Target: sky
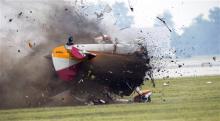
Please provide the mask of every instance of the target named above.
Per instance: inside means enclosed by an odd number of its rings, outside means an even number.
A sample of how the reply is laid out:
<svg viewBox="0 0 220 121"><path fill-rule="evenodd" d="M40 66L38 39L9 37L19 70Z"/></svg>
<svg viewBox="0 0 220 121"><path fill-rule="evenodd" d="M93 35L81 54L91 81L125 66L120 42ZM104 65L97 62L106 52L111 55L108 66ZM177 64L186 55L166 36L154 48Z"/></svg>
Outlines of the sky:
<svg viewBox="0 0 220 121"><path fill-rule="evenodd" d="M220 55L220 37L218 33L220 30L220 22L219 24L220 16L220 0L95 0L78 0L77 2L74 0L76 4L77 3L83 4L87 2L90 3L96 3L96 5L102 4L109 4L112 8L113 15L116 20L116 25L123 29L124 28L130 28L149 29L153 28L164 27L163 23L156 18L159 17L166 21L167 25L172 32L170 34L165 40L168 45L166 46L177 51L176 55L180 57L202 56L207 55ZM160 33L155 31L153 32L157 33L158 38L150 38L154 41L158 41L156 45L160 47L164 44ZM107 19L108 22L111 19Z"/></svg>
<svg viewBox="0 0 220 121"><path fill-rule="evenodd" d="M220 0L63 0L66 1L70 1L74 4L75 3L81 4L94 3L100 4L101 3L106 3L110 5L112 7L116 2L119 3L124 3L127 8L132 7L135 9L132 11L128 11L127 16L132 16L134 21L131 26L134 27L139 28L143 28L148 27L146 28L154 27L155 20L156 21L157 21L156 17L162 15L165 11L169 11L172 16L172 19L174 26L173 26L175 30L178 34L182 34L183 33L183 29L184 27L188 27L192 24L194 19L200 15L203 15L203 18L209 20L208 15L209 17L209 10L214 8L215 7L220 7ZM15 0L18 1L22 1L20 2L29 1L27 0ZM5 0L8 1L16 1L14 0ZM62 0L54 0L57 1L64 1ZM31 0L34 1L39 1L37 0Z"/></svg>
<svg viewBox="0 0 220 121"><path fill-rule="evenodd" d="M220 0L80 0L77 1L83 3L90 2L92 2L96 3L105 2L109 4L109 5L113 5L116 2L123 2L129 8L130 6L134 8L133 12L131 11L128 12L128 15L130 15L134 17L134 22L131 27L143 28L144 27L153 27L156 20L156 17L164 13L164 11L170 11L170 12L172 16L172 21L174 22L174 26L177 33L182 34L183 32L182 28L190 26L195 18L200 15L202 14L204 18L208 20L209 18L208 19L209 10L215 7L220 7Z"/></svg>
<svg viewBox="0 0 220 121"><path fill-rule="evenodd" d="M164 45L164 40L166 40L167 45L172 49L179 50L179 52L185 51L187 54L185 55L197 55L216 54L220 55L220 37L218 33L220 30L220 0L44 0L23 0L2 0L7 4L0 4L0 8L4 9L2 16L0 13L0 19L7 20L0 23L11 29L15 29L19 28L17 22L21 21L14 21L10 23L10 27L8 23L8 19L15 16L16 11L20 11L24 9L24 14L26 14L25 8L30 9L36 10L36 12L30 13L28 11L28 15L39 18L40 23L44 23L47 21L47 17L50 16L53 10L50 5L56 2L71 1L72 7L83 6L86 8L80 7L84 12L77 11L83 15L87 14L87 18L92 18L104 28L107 29L102 33L109 34L112 38L116 38L123 40L133 40L135 36L127 33L135 33L131 31L137 30L136 36L140 36L140 31L139 29L146 30L141 33L150 33L150 35L146 35L145 38L153 41L147 42L150 43L157 41L156 45ZM168 37L167 35L169 33L168 29L162 29L157 27L165 27L162 22L157 19L157 17L163 18L172 31ZM37 24L27 23L23 25L29 27L38 26ZM107 4L112 10L103 11L105 8ZM103 13L103 16L99 18L97 14L102 15L99 13ZM19 40L23 40L23 36L19 36ZM49 1L48 4L44 4L45 1ZM9 2L11 6L7 9ZM74 31L71 27L68 30ZM167 36L167 38L164 39L163 35ZM8 38L7 34L4 36ZM16 30L13 31L17 34ZM69 2L65 3L69 5ZM133 10L129 9L133 7ZM166 34L162 35L162 33L166 33ZM155 36L152 39L151 36ZM29 34L28 36L33 36ZM26 34L23 35L26 37ZM130 32L128 31L130 28Z"/></svg>

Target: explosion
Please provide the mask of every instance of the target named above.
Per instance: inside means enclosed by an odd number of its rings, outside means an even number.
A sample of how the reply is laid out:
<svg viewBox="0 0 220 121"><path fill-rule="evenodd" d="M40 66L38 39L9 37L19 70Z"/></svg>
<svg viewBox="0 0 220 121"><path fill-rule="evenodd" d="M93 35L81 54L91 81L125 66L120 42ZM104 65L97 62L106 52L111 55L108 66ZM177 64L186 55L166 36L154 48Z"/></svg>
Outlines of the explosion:
<svg viewBox="0 0 220 121"><path fill-rule="evenodd" d="M1 25L0 42L0 53L1 57L0 64L1 69L0 72L0 93L1 97L0 106L2 108L30 107L55 105L68 105L81 104L87 102L88 98L92 100L98 97L103 98L103 90L106 96L119 95L130 95L136 87L141 85L145 79L147 72L149 76L151 72L150 62L147 51L145 46L145 55L135 54L127 56L104 54L92 61L81 64L79 75L74 83L65 83L58 78L53 67L51 60L46 58L49 56L53 48L57 46L65 43L68 36L73 35L75 39L74 42L78 44L90 44L99 43L96 38L101 34L107 32L113 28L108 28L99 23L96 19L88 19L82 12L79 6L70 4L69 2L52 2L48 1L34 2L20 2L0 1L0 7L6 10L0 16L2 21ZM61 93L69 93L69 95L63 95L67 97L65 99ZM116 39L109 43L121 42ZM71 102L64 103L68 98L70 98ZM55 99L61 99L61 103L58 101ZM85 82L80 83L81 79Z"/></svg>

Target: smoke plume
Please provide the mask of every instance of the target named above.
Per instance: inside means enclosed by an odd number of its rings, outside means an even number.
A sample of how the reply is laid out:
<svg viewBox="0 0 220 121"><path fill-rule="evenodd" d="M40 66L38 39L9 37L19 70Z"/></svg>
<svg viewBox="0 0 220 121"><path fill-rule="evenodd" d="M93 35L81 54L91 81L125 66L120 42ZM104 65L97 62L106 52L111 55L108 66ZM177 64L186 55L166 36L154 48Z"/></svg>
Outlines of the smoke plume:
<svg viewBox="0 0 220 121"><path fill-rule="evenodd" d="M77 10L77 6L72 5L68 2L58 1L54 2L46 1L29 2L15 1L1 1L0 6L3 11L0 16L1 21L0 34L0 73L0 107L20 107L41 105L45 101L43 97L47 96L49 90L47 86L53 80L56 84L56 75L54 74L54 70L49 60L45 58L51 51L53 47L60 45L66 42L68 36L73 35L76 43L94 43L93 37L102 31L101 29L95 21L86 19L83 15L79 14Z"/></svg>

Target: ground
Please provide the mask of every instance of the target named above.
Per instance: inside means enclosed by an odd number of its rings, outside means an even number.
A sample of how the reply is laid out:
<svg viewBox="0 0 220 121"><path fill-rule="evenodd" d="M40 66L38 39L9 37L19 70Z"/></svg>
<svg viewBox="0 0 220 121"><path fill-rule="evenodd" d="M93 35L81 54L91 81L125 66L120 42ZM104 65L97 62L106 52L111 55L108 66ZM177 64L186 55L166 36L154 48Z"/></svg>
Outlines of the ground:
<svg viewBox="0 0 220 121"><path fill-rule="evenodd" d="M211 76L207 77L199 77L181 78L162 80L157 80L157 87L155 88L149 87L150 82L146 82L145 86L143 88L153 89L152 102L150 103L117 104L106 105L90 106L59 107L47 108L40 108L18 109L14 109L0 110L0 120L3 121L15 120L38 121L38 120L45 121L51 121L55 120L64 121L104 121L102 120L109 121L154 121L158 120L169 121L220 121L220 76ZM168 84L167 86L164 86L164 82Z"/></svg>

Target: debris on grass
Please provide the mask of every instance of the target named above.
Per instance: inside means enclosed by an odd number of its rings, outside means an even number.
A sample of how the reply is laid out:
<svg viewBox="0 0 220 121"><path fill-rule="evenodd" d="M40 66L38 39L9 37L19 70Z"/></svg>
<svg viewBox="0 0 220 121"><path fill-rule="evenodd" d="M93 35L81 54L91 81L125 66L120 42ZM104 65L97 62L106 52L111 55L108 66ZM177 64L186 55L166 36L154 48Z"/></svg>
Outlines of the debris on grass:
<svg viewBox="0 0 220 121"><path fill-rule="evenodd" d="M163 86L169 86L169 84L165 82L164 81Z"/></svg>

